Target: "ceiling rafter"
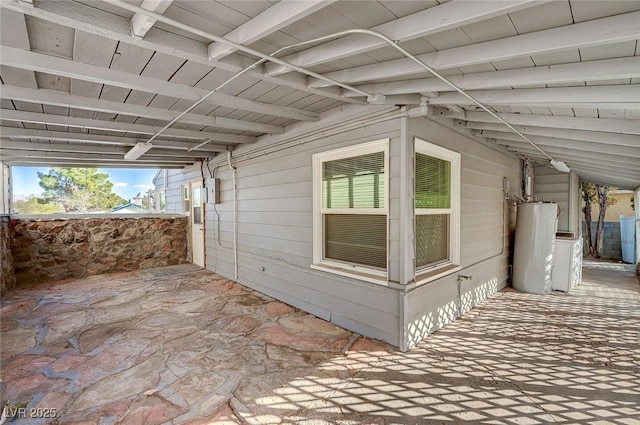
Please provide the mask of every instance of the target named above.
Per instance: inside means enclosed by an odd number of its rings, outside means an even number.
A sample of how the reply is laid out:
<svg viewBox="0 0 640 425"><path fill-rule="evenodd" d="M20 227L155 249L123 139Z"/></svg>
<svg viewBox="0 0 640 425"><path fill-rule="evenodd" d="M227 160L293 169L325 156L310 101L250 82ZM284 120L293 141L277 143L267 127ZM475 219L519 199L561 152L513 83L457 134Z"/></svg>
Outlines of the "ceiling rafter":
<svg viewBox="0 0 640 425"><path fill-rule="evenodd" d="M125 146L101 146L91 145L59 143L39 143L14 141L2 139L2 145L0 148L0 152L5 150L14 151L34 151L55 152L76 153L108 155L118 155L122 156L129 151L131 145ZM167 146L159 146L155 146L143 155L147 157L159 156L168 157L201 158L205 155L211 155L212 150L199 150L187 151L187 149L178 149L173 146L173 150ZM213 152L223 152L224 150L220 149Z"/></svg>
<svg viewBox="0 0 640 425"><path fill-rule="evenodd" d="M640 38L640 11L625 14L504 38L418 55L416 57L437 70L447 69L560 51L632 40ZM324 76L349 84L380 79L405 76L425 72L423 68L409 58L404 58L326 73ZM326 81L311 77L308 86L317 88L328 86Z"/></svg>
<svg viewBox="0 0 640 425"><path fill-rule="evenodd" d="M594 167L593 164L585 162L578 162L568 159L564 162L569 166L571 170L576 172L583 179L585 179L585 174L598 175L602 178L608 180L607 183L616 187L629 188L633 189L637 187L637 182L640 177L640 172L633 171L621 173L617 171L612 167L602 166L604 167ZM533 153L510 150L511 153L517 156L524 157L537 161L548 164L548 158L546 161L543 155Z"/></svg>
<svg viewBox="0 0 640 425"><path fill-rule="evenodd" d="M590 82L607 80L640 78L640 56L563 64L473 73L457 76L451 76L447 78L462 89L469 90L502 89L506 88L546 84L560 84L580 82ZM374 84L366 84L355 86L364 91L386 95L433 92L448 92L453 91L452 87L439 79L435 78L427 78ZM357 93L349 92L344 94L349 97L359 97Z"/></svg>
<svg viewBox="0 0 640 425"><path fill-rule="evenodd" d="M208 44L193 39L152 27L143 39L132 38L129 27L129 20L76 2L50 1L40 2L34 7L24 5L18 0L2 0L2 7L45 20L111 39L120 41L183 59L232 72L238 72L253 63L252 59L241 56L231 56L219 61L215 61L208 58L207 48ZM280 77L272 77L264 74L262 66L248 72L246 76L329 98L349 103L361 104L365 103L357 99L349 99L342 96L342 89L335 87L324 89L316 89L308 86L306 77L296 73Z"/></svg>
<svg viewBox="0 0 640 425"><path fill-rule="evenodd" d="M635 189L640 178L640 172L636 172L622 173L609 166L598 167L588 162L573 161L567 158L566 162L569 167L580 175L583 180L588 176L597 176L601 179L605 178L607 184L623 188L628 188ZM520 151L514 150L509 150L514 154L536 160L540 160L543 163L548 163L548 159L538 153L538 154L524 150Z"/></svg>
<svg viewBox="0 0 640 425"><path fill-rule="evenodd" d="M31 49L30 40L25 17L23 14L9 10L2 10L0 13L0 22L2 34L0 40L2 43L2 48L1 52L3 53L5 46L9 46L24 49ZM2 66L2 79L4 84L11 84L36 89L38 86L36 79L35 73L30 71L6 67Z"/></svg>
<svg viewBox="0 0 640 425"><path fill-rule="evenodd" d="M376 26L369 29L382 33L396 41L401 42L415 39L494 17L542 4L542 2L529 0L503 1L497 0L473 2L455 0ZM282 58L288 62L300 66L308 67L340 59L386 46L385 42L377 38L361 34L352 34L302 51ZM268 63L266 67L268 75L277 75L290 71L287 67L278 64Z"/></svg>
<svg viewBox="0 0 640 425"><path fill-rule="evenodd" d="M50 140L81 143L132 146L139 142L143 142L145 140L131 137L127 137L100 135L96 135L84 133L76 133L59 131L17 128L11 127L2 127L2 137L6 138L15 139ZM191 142L192 143L170 140L158 140L153 144L157 147L183 149L192 148L198 144ZM199 150L203 151L218 152L226 151L228 147L212 144L206 144Z"/></svg>
<svg viewBox="0 0 640 425"><path fill-rule="evenodd" d="M152 17L139 13L135 13L130 20L131 31L133 36L143 38L151 27L155 24L156 20ZM140 6L141 8L162 14L171 4L174 0L144 0Z"/></svg>
<svg viewBox="0 0 640 425"><path fill-rule="evenodd" d="M544 149L547 147L553 147L598 153L608 153L627 156L631 157L640 158L640 140L633 146L626 146L598 143L555 137L538 136L534 135L527 135L530 140ZM500 131L485 130L480 132L479 136L493 139L508 140L514 142L518 142L527 143L517 135L504 130Z"/></svg>
<svg viewBox="0 0 640 425"><path fill-rule="evenodd" d="M625 167L637 167L638 163L637 159L628 157L623 155L610 154L604 155L600 153L573 150L564 148L552 147L546 147L544 150L550 154L562 156L562 160L572 161L570 160L587 161L596 165L600 163L609 165L618 164L614 167L622 169ZM518 142L507 140L494 139L494 143L500 146L504 146L513 151L513 149L534 154L541 155L540 152L524 142Z"/></svg>
<svg viewBox="0 0 640 425"><path fill-rule="evenodd" d="M209 94L210 90L171 82L154 78L82 63L49 55L8 47L4 47L2 54L3 64L13 67L35 71L49 73L61 76L136 90L189 100L197 101ZM203 103L243 110L251 112L304 121L314 121L318 119L317 114L301 110L258 102L218 92L208 97Z"/></svg>
<svg viewBox="0 0 640 425"><path fill-rule="evenodd" d="M239 44L248 45L281 29L288 25L301 19L327 6L337 0L316 0L296 1L282 0L233 30L223 36L224 38ZM208 45L208 55L211 60L219 60L236 50L229 45L217 42L213 42Z"/></svg>
<svg viewBox="0 0 640 425"><path fill-rule="evenodd" d="M467 93L481 103L488 105L574 105L578 106L586 104L593 106L608 108L633 109L640 109L640 84L630 84L628 85L618 85L596 86L550 88L537 88L467 91ZM428 104L433 105L461 104L465 105L470 104L470 100L458 92L448 92L429 99Z"/></svg>
<svg viewBox="0 0 640 425"><path fill-rule="evenodd" d="M525 126L521 126L515 125L516 129L526 135L539 136L560 139L567 139L576 141L587 142L609 145L632 147L640 148L640 136L636 135L618 134L606 132L583 130L564 129L543 127ZM477 130L499 132L507 132L507 128L503 125L499 123L493 123L466 121L455 120L453 124L473 130Z"/></svg>
<svg viewBox="0 0 640 425"><path fill-rule="evenodd" d="M612 167L599 167L592 164L578 161L570 161L573 169L581 173L586 172L594 172L603 173L614 176L617 178L623 178L636 179L640 178L640 171L626 170L619 171Z"/></svg>
<svg viewBox="0 0 640 425"><path fill-rule="evenodd" d="M637 189L637 183L640 176L629 178L622 178L618 176L612 176L607 172L602 170L597 173L590 172L588 167L583 167L578 170L582 180L611 186L613 181L617 182L616 187L624 189L633 190Z"/></svg>
<svg viewBox="0 0 640 425"><path fill-rule="evenodd" d="M617 133L640 135L640 121L627 120L623 119L591 118L559 116L506 113L498 113L499 116L513 125L546 127L560 129L586 130ZM462 115L458 113L453 113L442 107L435 107L430 109L430 116L437 117L446 117L457 118L468 121L478 122L499 123L495 118L486 112L478 111L465 111Z"/></svg>
<svg viewBox="0 0 640 425"><path fill-rule="evenodd" d="M95 154L80 153L76 152L44 151L39 151L35 150L31 151L8 149L3 148L0 152L0 157L5 158L34 158L53 159L76 160L90 160L96 158ZM144 153L144 156L136 160L144 162L162 161L168 164L190 164L197 161L199 157L190 155L182 156L169 156L165 154L159 155L163 159L153 158L148 152ZM124 154L118 152L103 152L99 155L117 155L120 159ZM104 158L108 160L110 158Z"/></svg>
<svg viewBox="0 0 640 425"><path fill-rule="evenodd" d="M427 2L408 11L377 6L360 10L356 18L353 5L336 7L312 13L334 0L264 2L259 5L227 8L216 17L191 0L166 7L169 0L137 0L142 9L118 0L36 2L30 6L19 0L2 0L3 55L2 118L0 157L9 164L77 164L179 168L203 155L213 156L241 142L279 143L307 133L306 140L333 128L332 114L339 116L335 127L358 126L347 114L374 116L375 101L400 107L420 103L428 117L512 157L525 156L547 164L543 154L496 122L495 118L471 105L473 101L459 96L450 86L419 69L412 70L393 48L363 34L339 38L316 46L300 43L298 53L285 57L318 66L319 73L356 65L349 69L325 73L354 79L353 94L336 86L342 82L322 83L269 61L240 76L233 86L235 96L216 94L173 128L161 128L190 103L209 93L205 86L191 87L214 67L218 70L205 78L213 84L251 64L262 52L245 50L245 46L260 40L259 46L279 45L361 25L382 31L434 67L497 112L519 132L582 175L605 177L618 186L640 184L640 57L635 56L640 35L640 7L632 5L576 7L575 13L592 20L572 24L570 5L544 0L508 0ZM123 152L161 130L165 132L139 162L123 161ZM73 49L58 49L50 46L56 31L63 32L62 43L76 43ZM202 30L210 22L224 22L227 30L209 32ZM237 54L216 34L223 33L238 50ZM134 22L146 18L145 9L154 11L148 24ZM20 24L6 37L12 19ZM363 54L374 48L367 56L381 62L373 65ZM103 86L107 89L100 100L96 90ZM563 16L548 20L553 11ZM327 13L336 19L319 20ZM308 19L283 27L310 14ZM28 131L15 125L41 129ZM90 49L95 43L106 49ZM188 150L203 143L199 151ZM364 107L364 95L371 92ZM234 136L236 132L253 136Z"/></svg>
<svg viewBox="0 0 640 425"><path fill-rule="evenodd" d="M2 137L14 139L36 139L47 140L72 141L90 143L98 143L130 146L143 140L133 137L127 137L89 134L87 133L80 133L48 130L30 129L26 129L11 127L2 127Z"/></svg>
<svg viewBox="0 0 640 425"><path fill-rule="evenodd" d="M12 157L1 160L4 164L11 166L42 166L43 163L50 167L73 167L104 168L132 168L132 162L123 160L120 161L102 162L97 158L94 160L67 160L47 159L45 160L37 158L15 158ZM166 163L159 161L145 163L147 162L135 163L135 168L139 169L143 168L154 169L181 169L193 163Z"/></svg>
<svg viewBox="0 0 640 425"><path fill-rule="evenodd" d="M0 93L0 97L4 99L17 100L67 107L103 112L170 121L178 117L181 112L163 109L82 97L54 91L26 89L18 87L3 85ZM284 127L213 116L208 116L191 113L186 113L177 122L199 125L262 133L279 134L284 132Z"/></svg>
<svg viewBox="0 0 640 425"><path fill-rule="evenodd" d="M152 126L122 122L72 117L59 115L2 109L1 120L13 122L22 122L48 125L65 126L89 130L97 130L139 134L142 135L152 135L159 131L161 127ZM163 138L167 137L196 140L210 140L214 142L229 144L253 143L257 140L256 137L235 135L230 134L168 128L158 137Z"/></svg>

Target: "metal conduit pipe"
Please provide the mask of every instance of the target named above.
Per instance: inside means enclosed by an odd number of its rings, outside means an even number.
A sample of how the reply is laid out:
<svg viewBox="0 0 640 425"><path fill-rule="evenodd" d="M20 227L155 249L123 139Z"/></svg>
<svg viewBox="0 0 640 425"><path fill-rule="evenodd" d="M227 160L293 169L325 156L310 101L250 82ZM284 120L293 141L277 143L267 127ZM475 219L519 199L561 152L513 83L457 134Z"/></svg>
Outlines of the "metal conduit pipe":
<svg viewBox="0 0 640 425"><path fill-rule="evenodd" d="M237 194L236 177L236 173L237 169L233 165L231 160L232 158L231 151L227 151L227 157L228 165L232 172L233 198L233 242L234 264L234 278L236 282L238 279L238 270L239 266L238 261L238 255L237 232Z"/></svg>
<svg viewBox="0 0 640 425"><path fill-rule="evenodd" d="M456 91L468 99L474 104L482 109L523 139L552 161L556 160L544 151L526 136L501 117L491 110L485 105L467 93L461 88L454 83L443 76L434 69L399 45L398 42L391 39L385 35L376 31L365 29L351 29L310 40L311 41L302 42L287 46L286 48L292 48L301 46L306 44L318 42L340 37L351 34L357 33L374 36L382 40L392 47L399 51L402 55L412 60L428 72L448 85Z"/></svg>
<svg viewBox="0 0 640 425"><path fill-rule="evenodd" d="M293 69L304 74L318 78L338 86L366 96L371 96L371 94L356 88L352 86L324 76L289 63L275 57L279 53L292 47L286 46L277 50L270 55L265 54L237 43L227 40L222 37L200 30L169 18L165 16L125 2L121 0L103 0L116 6L136 13L140 13L175 27L217 42L227 44L237 49L261 58L238 72L195 102L188 108L173 119L147 140L144 144L148 145L165 131L178 121L186 114L194 109L212 95L239 77L260 65L268 60Z"/></svg>
<svg viewBox="0 0 640 425"><path fill-rule="evenodd" d="M347 89L366 96L371 94L357 88L298 66L272 56L284 50L291 48L293 46L286 46L277 50L270 55L260 52L238 43L226 39L172 19L165 16L128 3L122 0L103 0L106 2L121 8L148 16L167 24L205 38L228 45L236 49L260 58L261 60L238 72L243 73L251 69L268 60L279 64L310 76L318 78L330 83Z"/></svg>
<svg viewBox="0 0 640 425"><path fill-rule="evenodd" d="M434 76L439 79L486 112L524 140L549 159L554 167L560 171L568 172L569 170L565 163L557 160L547 153L516 128L486 106L435 70L402 47L395 41L380 32L366 29L351 29L320 37L310 40L289 45L281 48L268 55L245 46L169 18L165 16L128 3L122 0L104 0L107 2L124 9L149 16L159 21L202 37L231 46L236 49L261 58L261 59L244 68L203 97L152 136L145 144L149 144L184 115L192 110L214 93L221 89L235 79L268 60L279 64L291 69L363 95L370 99L372 94L338 81L277 58L276 55L285 50L304 45L328 40L351 34L359 33L376 37L382 40Z"/></svg>

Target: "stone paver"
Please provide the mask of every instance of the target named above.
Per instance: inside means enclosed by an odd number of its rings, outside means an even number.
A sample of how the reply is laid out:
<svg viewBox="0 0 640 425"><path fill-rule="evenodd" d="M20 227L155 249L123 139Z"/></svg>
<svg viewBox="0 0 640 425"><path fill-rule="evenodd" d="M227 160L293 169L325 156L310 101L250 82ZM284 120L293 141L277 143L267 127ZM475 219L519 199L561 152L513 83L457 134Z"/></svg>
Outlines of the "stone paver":
<svg viewBox="0 0 640 425"><path fill-rule="evenodd" d="M595 263L585 266L584 283L568 294L530 295L506 289L404 354L381 342L369 340L209 272L181 266L55 282L15 289L2 299L1 401L13 408L25 407L27 414L55 410L56 418L14 418L12 423L57 424L433 424L449 423L542 424L553 422L567 424L640 424L640 286L630 267L619 271L613 263Z"/></svg>

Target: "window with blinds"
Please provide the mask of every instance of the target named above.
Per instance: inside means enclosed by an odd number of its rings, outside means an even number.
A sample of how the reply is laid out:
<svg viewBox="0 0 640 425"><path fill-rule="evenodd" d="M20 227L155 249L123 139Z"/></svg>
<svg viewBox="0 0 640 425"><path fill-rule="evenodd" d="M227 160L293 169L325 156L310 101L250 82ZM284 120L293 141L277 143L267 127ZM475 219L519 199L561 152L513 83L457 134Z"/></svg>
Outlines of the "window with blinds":
<svg viewBox="0 0 640 425"><path fill-rule="evenodd" d="M314 234L314 262L337 266L362 267L375 270L384 271L387 267L387 163L388 139L314 155L314 173L317 201L317 227Z"/></svg>
<svg viewBox="0 0 640 425"><path fill-rule="evenodd" d="M416 266L418 270L459 263L459 208L460 176L460 158L459 154L421 140L416 139L415 168L415 222Z"/></svg>

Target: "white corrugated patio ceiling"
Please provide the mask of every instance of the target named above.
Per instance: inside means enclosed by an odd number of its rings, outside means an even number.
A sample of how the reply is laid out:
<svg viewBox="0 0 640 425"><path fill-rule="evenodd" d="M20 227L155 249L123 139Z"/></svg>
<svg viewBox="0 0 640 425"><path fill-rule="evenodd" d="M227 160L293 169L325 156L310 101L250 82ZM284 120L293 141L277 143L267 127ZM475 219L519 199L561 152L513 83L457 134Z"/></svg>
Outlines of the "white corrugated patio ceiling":
<svg viewBox="0 0 640 425"><path fill-rule="evenodd" d="M471 1L467 0L380 1L154 0L135 1L107 0L58 1L1 0L1 98L0 159L8 165L24 165L179 168L271 134L286 134L296 123L317 121L333 109L350 103L373 109L372 103L427 107L429 117L506 153L548 164L550 158L564 162L585 179L634 190L640 183L640 1L528 0ZM290 48L247 71L184 115L178 116L196 101L252 63L282 47L353 29L369 29L382 33L475 98L538 146L539 150L453 88L380 39L365 33L350 33ZM177 120L152 142L152 147L133 162L123 157L137 143L145 143L172 120Z"/></svg>

